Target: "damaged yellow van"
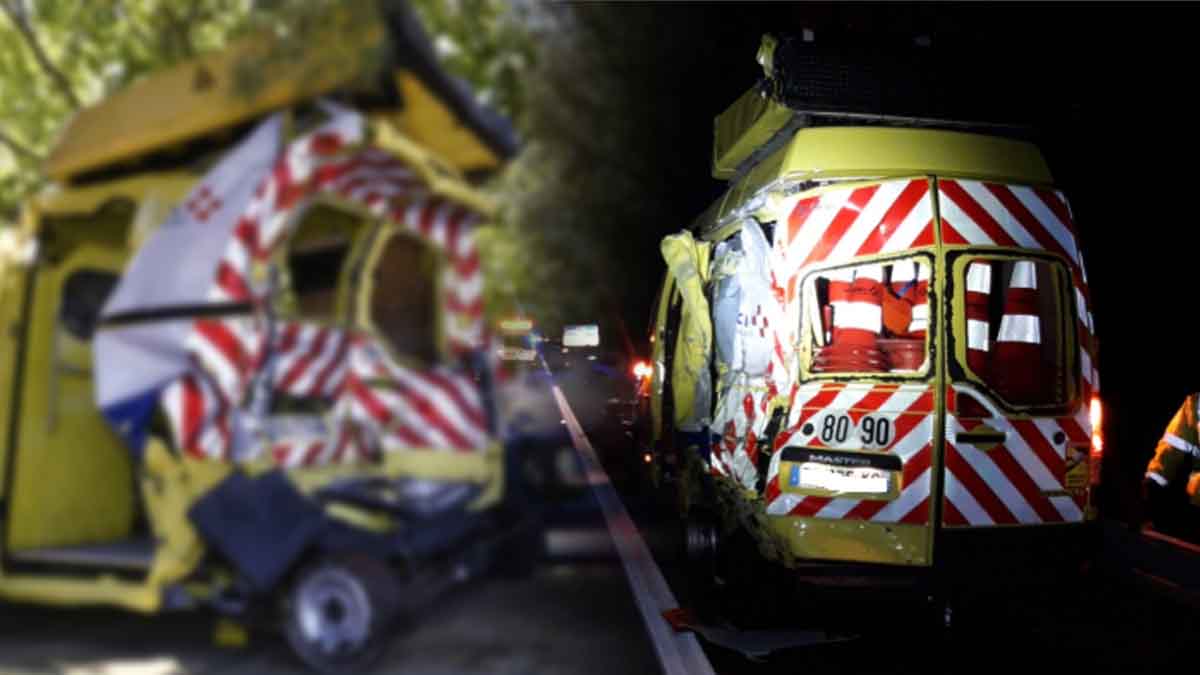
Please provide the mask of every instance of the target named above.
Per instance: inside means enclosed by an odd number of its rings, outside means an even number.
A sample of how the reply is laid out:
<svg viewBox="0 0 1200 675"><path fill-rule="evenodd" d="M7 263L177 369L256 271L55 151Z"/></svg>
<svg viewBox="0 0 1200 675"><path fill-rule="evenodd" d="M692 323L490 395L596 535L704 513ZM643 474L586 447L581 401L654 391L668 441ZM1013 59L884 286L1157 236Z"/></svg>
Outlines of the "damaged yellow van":
<svg viewBox="0 0 1200 675"><path fill-rule="evenodd" d="M1086 272L1071 211L1035 145L968 124L806 109L803 100L781 96L784 76L802 77L804 61L786 64L770 38L759 55L766 77L717 118L712 171L730 187L690 228L661 242L668 271L657 302L651 336L654 365L646 438L660 472L676 487L694 568L747 598L759 587L780 603L782 588L920 586L964 575L977 586L1062 572L1075 575L1092 542L1101 448L1095 338ZM884 615L880 594L804 612L807 620ZM775 577L748 563L747 550L774 562Z"/></svg>
<svg viewBox="0 0 1200 675"><path fill-rule="evenodd" d="M301 60L263 64L270 41L254 40L147 77L71 119L45 167L53 185L25 206L19 230L5 236L0 261L0 599L69 606L110 605L145 613L203 607L242 617L276 616L296 654L315 669L340 670L363 665L379 652L392 618L497 559L520 562L537 553L507 472L492 401L493 350L487 344L479 253L472 233L495 209L476 181L501 167L516 149L511 129L441 70L414 15L394 2L374 22L353 26L364 44L387 54L381 76L359 89L363 62L317 67L322 51L318 40ZM255 95L237 92L235 72L249 64L264 68L266 83Z"/></svg>

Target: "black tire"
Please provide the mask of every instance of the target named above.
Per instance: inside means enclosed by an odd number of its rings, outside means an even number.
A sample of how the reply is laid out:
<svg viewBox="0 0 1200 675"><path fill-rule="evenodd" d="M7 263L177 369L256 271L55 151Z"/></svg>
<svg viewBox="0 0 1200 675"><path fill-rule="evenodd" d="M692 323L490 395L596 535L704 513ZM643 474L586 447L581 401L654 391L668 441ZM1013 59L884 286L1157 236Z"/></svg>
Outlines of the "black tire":
<svg viewBox="0 0 1200 675"><path fill-rule="evenodd" d="M284 631L292 651L310 668L321 673L357 672L372 666L383 654L400 605L400 583L395 572L381 561L364 556L323 559L302 569L294 578L283 603Z"/></svg>
<svg viewBox="0 0 1200 675"><path fill-rule="evenodd" d="M718 618L721 613L720 599L722 590L717 581L716 558L719 534L717 520L709 511L692 508L680 522L680 544L686 605L703 618L711 620Z"/></svg>

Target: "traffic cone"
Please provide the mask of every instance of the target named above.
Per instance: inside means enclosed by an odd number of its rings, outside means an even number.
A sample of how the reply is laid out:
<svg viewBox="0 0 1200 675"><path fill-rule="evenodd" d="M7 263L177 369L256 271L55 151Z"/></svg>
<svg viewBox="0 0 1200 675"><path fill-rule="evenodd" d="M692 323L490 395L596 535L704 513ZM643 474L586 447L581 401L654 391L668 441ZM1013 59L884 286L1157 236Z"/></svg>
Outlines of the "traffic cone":
<svg viewBox="0 0 1200 675"><path fill-rule="evenodd" d="M990 328L988 304L991 287L991 264L983 262L973 262L968 265L966 291L965 297L967 326L967 365L978 377L985 377L987 373L990 341Z"/></svg>
<svg viewBox="0 0 1200 675"><path fill-rule="evenodd" d="M1041 324L1037 300L1037 276L1035 263L1031 261L1018 261L1014 265L1005 298L1005 307L996 341L996 348L991 365L993 385L1001 396L1013 403L1036 403L1044 392L1044 373L1048 372L1043 366L1041 356Z"/></svg>
<svg viewBox="0 0 1200 675"><path fill-rule="evenodd" d="M913 318L913 301L910 296L915 295L917 280L916 267L910 263L901 263L891 267L890 275L890 292L883 293L883 324L888 333L898 338L907 338Z"/></svg>
<svg viewBox="0 0 1200 675"><path fill-rule="evenodd" d="M834 306L832 343L819 353L813 368L819 372L880 372L888 370L887 359L878 347L877 340L882 329L882 267L878 265L866 265L856 269L853 280L843 293L839 287L839 304ZM830 281L831 304L834 299L834 282Z"/></svg>
<svg viewBox="0 0 1200 675"><path fill-rule="evenodd" d="M894 338L877 340L878 345L885 355L893 372L918 372L925 362L925 337L928 326L928 284L929 278L928 267L911 260L893 265L890 276L891 293L884 294L884 326Z"/></svg>
<svg viewBox="0 0 1200 675"><path fill-rule="evenodd" d="M907 336L911 338L924 340L928 329L929 319L928 290L930 275L930 269L928 265L918 263L914 263L917 270L916 283L914 287L905 297L911 300L913 304L912 317Z"/></svg>
<svg viewBox="0 0 1200 675"><path fill-rule="evenodd" d="M854 270L849 268L832 270L826 275L829 282L828 292L829 298L828 307L832 309L832 315L839 314L847 301L848 293L854 277ZM832 342L836 334L835 323L827 322L827 328L829 333L826 337L827 344Z"/></svg>

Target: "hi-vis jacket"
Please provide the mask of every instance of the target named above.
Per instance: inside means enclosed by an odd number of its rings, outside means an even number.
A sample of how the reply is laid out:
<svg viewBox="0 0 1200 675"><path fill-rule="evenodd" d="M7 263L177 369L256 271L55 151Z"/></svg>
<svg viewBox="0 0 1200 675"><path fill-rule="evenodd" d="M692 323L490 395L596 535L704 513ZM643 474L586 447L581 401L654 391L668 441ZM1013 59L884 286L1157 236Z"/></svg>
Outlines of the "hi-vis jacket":
<svg viewBox="0 0 1200 675"><path fill-rule="evenodd" d="M1200 394L1194 393L1188 396L1168 425L1147 468L1146 478L1162 486L1175 486L1186 481L1186 490L1190 500L1195 505L1200 506L1200 412Z"/></svg>

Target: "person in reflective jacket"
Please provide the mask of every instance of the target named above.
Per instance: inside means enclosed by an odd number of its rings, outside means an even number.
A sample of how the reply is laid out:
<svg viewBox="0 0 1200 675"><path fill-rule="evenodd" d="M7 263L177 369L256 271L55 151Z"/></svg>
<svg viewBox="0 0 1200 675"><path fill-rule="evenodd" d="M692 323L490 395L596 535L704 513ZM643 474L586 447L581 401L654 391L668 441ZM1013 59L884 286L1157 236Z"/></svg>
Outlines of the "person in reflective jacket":
<svg viewBox="0 0 1200 675"><path fill-rule="evenodd" d="M1143 484L1143 491L1155 528L1164 533L1200 542L1200 427L1200 394L1193 393L1187 397L1166 428L1148 465Z"/></svg>

